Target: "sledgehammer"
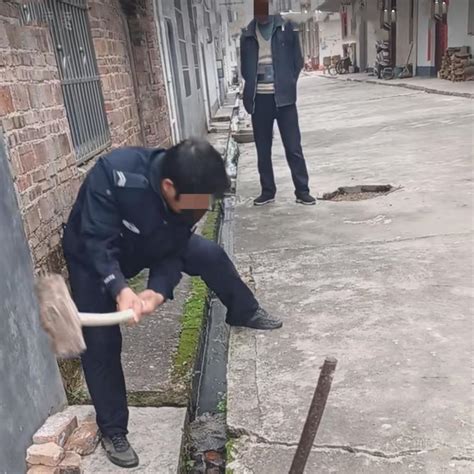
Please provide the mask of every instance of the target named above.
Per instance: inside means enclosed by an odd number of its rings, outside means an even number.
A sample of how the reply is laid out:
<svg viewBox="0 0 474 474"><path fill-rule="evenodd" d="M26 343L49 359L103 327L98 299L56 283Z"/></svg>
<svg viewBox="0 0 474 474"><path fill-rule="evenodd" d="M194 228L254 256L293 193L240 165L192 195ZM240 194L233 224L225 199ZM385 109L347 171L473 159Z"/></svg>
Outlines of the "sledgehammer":
<svg viewBox="0 0 474 474"><path fill-rule="evenodd" d="M60 357L71 357L79 355L87 349L82 332L82 326L110 326L134 320L134 314L133 310L102 314L88 313L79 313L70 295L64 279L60 275L55 274L40 277L35 285L39 303L41 325L49 337L52 348L56 355Z"/></svg>

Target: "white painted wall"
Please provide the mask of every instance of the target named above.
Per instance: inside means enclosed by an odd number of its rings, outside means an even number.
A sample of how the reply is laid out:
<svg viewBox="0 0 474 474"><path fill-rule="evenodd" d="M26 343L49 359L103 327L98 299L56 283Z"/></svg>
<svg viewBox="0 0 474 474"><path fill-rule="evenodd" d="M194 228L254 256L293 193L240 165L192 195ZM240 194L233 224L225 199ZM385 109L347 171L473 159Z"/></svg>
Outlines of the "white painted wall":
<svg viewBox="0 0 474 474"><path fill-rule="evenodd" d="M198 32L200 53L201 56L201 44L204 50L203 65L206 69L208 86L207 92L211 113L214 114L218 109L220 104L219 97L219 88L217 72L217 68L215 48L215 42L208 43L208 34L204 24L204 6L198 9L198 14L200 19ZM211 11L211 25L215 28L216 24L215 13ZM206 88L205 73L203 69L203 84Z"/></svg>
<svg viewBox="0 0 474 474"><path fill-rule="evenodd" d="M236 51L235 44L231 37L231 29L229 24L226 20L228 19L228 15L227 8L221 7L222 13L223 22L222 24L223 48L225 48L224 65L224 73L225 77L226 91L231 84L232 78L232 71L236 64Z"/></svg>
<svg viewBox="0 0 474 474"><path fill-rule="evenodd" d="M434 31L434 22L431 18L431 5L430 0L418 0L417 27L417 66L423 67L432 66L435 64L434 57L435 42ZM429 56L428 47L429 37L431 37L431 59Z"/></svg>
<svg viewBox="0 0 474 474"><path fill-rule="evenodd" d="M320 61L322 65L323 58L327 56L342 55L342 39L341 24L339 14L334 14L329 16L329 20L319 22L319 37Z"/></svg>
<svg viewBox="0 0 474 474"><path fill-rule="evenodd" d="M405 66L410 49L410 40L409 36L410 28L410 0L406 0L403 2L398 2L397 13L397 29L396 62L395 60L396 66ZM409 62L413 63L414 56L413 51ZM415 27L414 23L412 27Z"/></svg>
<svg viewBox="0 0 474 474"><path fill-rule="evenodd" d="M452 0L449 5L448 16L448 47L470 46L474 50L474 36L468 34L468 22L469 2L473 2L474 0Z"/></svg>
<svg viewBox="0 0 474 474"><path fill-rule="evenodd" d="M369 67L373 67L375 62L376 52L375 45L377 41L384 40L388 40L389 35L387 31L380 28L380 15L379 11L377 7L377 2L371 1L366 2L367 28L367 62Z"/></svg>
<svg viewBox="0 0 474 474"><path fill-rule="evenodd" d="M178 31L174 2L168 0L162 2L158 11L161 15L163 20L171 22L174 41L177 54L173 54L172 49L168 43L164 52L169 55L171 61L176 57L177 65L177 73L179 84L173 84L174 93L176 94L176 102L178 106L178 115L180 124L181 138L186 138L190 136L199 136L206 132L206 117L204 105L204 100L202 87L198 90L195 76L194 61L191 43L191 33L188 13L187 2L182 2L182 9L188 60L190 67L190 74L191 94L187 97L185 89L181 53L179 48Z"/></svg>

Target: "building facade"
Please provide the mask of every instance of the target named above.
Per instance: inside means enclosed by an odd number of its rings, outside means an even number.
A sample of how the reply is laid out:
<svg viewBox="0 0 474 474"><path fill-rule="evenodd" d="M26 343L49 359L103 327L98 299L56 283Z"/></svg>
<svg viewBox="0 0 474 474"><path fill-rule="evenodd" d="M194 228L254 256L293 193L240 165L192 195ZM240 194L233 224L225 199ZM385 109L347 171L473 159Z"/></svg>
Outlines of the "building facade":
<svg viewBox="0 0 474 474"><path fill-rule="evenodd" d="M50 414L64 406L66 401L56 361L48 346L48 342L39 325L38 309L34 291L33 272L64 272L60 242L62 230L84 176L97 157L115 147L127 145L166 146L172 142L164 78L162 72L160 50L151 1L130 2L115 0L38 0L31 1L1 0L0 5L0 204L1 236L0 259L4 273L0 288L2 307L0 351L2 382L0 410L2 421L0 432L2 468L9 472L26 472L25 452L33 434Z"/></svg>
<svg viewBox="0 0 474 474"><path fill-rule="evenodd" d="M376 54L375 43L381 40L389 41L396 74L400 72L406 64L410 64L414 75L429 76L436 76L441 66L441 60L447 49L454 47L469 47L472 53L474 46L474 2L467 0L343 0L319 0L317 7L319 11L339 15L342 39L342 43L353 43L355 52L355 65L364 71L373 66Z"/></svg>
<svg viewBox="0 0 474 474"><path fill-rule="evenodd" d="M211 120L225 99L229 87L232 82L233 69L237 63L237 53L236 44L232 37L232 31L229 25L230 18L228 8L215 0L155 0L155 19L160 38L172 134L174 141L193 135L201 135L207 132Z"/></svg>
<svg viewBox="0 0 474 474"><path fill-rule="evenodd" d="M154 24L151 1L144 1L130 9L124 9L119 0L77 0L73 2L44 0L31 2L4 1L0 3L0 122L7 147L7 155L36 270L59 270L63 266L59 246L61 230L85 173L95 157L114 147L129 145L165 146L171 143L171 137L164 81L156 29Z"/></svg>
<svg viewBox="0 0 474 474"><path fill-rule="evenodd" d="M272 0L270 3L270 11L274 14L280 14L286 19L293 22L296 26L299 32L302 53L305 61L305 67L313 69L317 69L320 62L320 34L319 27L316 15L316 10L317 0Z"/></svg>

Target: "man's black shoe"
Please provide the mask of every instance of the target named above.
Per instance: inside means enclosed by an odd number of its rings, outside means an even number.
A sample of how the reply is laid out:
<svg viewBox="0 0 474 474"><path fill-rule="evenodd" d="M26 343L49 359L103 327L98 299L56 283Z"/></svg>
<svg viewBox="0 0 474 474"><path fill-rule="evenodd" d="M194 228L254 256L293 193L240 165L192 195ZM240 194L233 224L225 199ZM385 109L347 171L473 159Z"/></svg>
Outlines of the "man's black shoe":
<svg viewBox="0 0 474 474"><path fill-rule="evenodd" d="M303 194L297 195L296 200L297 203L305 205L315 205L317 200L308 193L307 194Z"/></svg>
<svg viewBox="0 0 474 474"><path fill-rule="evenodd" d="M270 316L263 308L258 308L257 310L251 318L242 322L234 323L233 322L229 323L232 326L242 327L246 327L259 330L270 330L277 329L281 328L283 324L281 320Z"/></svg>
<svg viewBox="0 0 474 474"><path fill-rule="evenodd" d="M274 196L270 196L262 194L254 200L254 205L257 206L263 206L267 204L273 203L275 200Z"/></svg>
<svg viewBox="0 0 474 474"><path fill-rule="evenodd" d="M109 460L114 464L123 468L132 468L139 465L139 459L136 453L130 445L125 435L119 434L109 437L102 437L102 445Z"/></svg>

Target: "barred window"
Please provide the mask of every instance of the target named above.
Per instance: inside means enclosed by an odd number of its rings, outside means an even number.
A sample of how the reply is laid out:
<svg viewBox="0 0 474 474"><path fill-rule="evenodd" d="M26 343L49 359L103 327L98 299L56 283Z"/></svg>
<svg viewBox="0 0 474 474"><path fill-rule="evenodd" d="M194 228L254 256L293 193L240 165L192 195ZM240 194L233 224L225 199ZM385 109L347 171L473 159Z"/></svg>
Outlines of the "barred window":
<svg viewBox="0 0 474 474"><path fill-rule="evenodd" d="M207 31L208 39L207 38L208 43L212 43L213 39L212 29L211 22L210 11L206 8L204 12L204 20L205 26Z"/></svg>
<svg viewBox="0 0 474 474"><path fill-rule="evenodd" d="M97 154L110 144L110 136L101 85L90 28L87 11L86 0L44 0L48 22L55 49L67 116L71 131L72 139L77 159L83 161Z"/></svg>
<svg viewBox="0 0 474 474"><path fill-rule="evenodd" d="M198 90L201 89L200 71L199 66L199 61L197 43L197 32L196 28L197 12L195 6L193 9L191 0L187 0L189 21L191 36L191 40L193 55L195 75L196 85Z"/></svg>
<svg viewBox="0 0 474 474"><path fill-rule="evenodd" d="M187 98L191 95L191 89L190 70L188 58L183 15L182 10L181 0L174 0L175 11L178 33L178 37L180 52L182 69L184 80L185 90Z"/></svg>
<svg viewBox="0 0 474 474"><path fill-rule="evenodd" d="M468 6L468 34L470 35L474 35L474 3L471 1Z"/></svg>

